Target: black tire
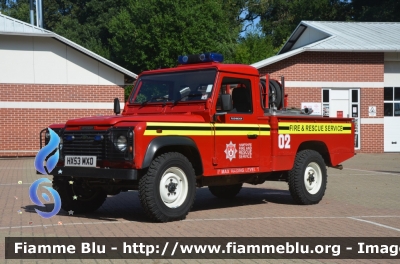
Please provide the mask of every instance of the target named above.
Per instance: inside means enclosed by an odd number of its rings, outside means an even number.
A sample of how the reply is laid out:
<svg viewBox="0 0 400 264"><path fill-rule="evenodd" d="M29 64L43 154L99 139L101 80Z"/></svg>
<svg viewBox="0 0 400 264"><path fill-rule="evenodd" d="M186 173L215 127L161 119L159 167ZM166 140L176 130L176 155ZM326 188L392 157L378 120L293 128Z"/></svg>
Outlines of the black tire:
<svg viewBox="0 0 400 264"><path fill-rule="evenodd" d="M233 185L213 186L210 186L208 187L211 193L215 196L219 198L223 198L226 199L235 197L240 191L242 187L242 183Z"/></svg>
<svg viewBox="0 0 400 264"><path fill-rule="evenodd" d="M66 211L72 210L75 214L92 212L97 210L103 204L107 197L107 195L105 191L101 189L91 189L87 187L83 189L84 184L82 180L69 178L53 178L53 188L59 193L61 200L61 208ZM73 184L70 184L70 181L73 181Z"/></svg>
<svg viewBox="0 0 400 264"><path fill-rule="evenodd" d="M139 180L139 199L147 215L154 221L161 222L165 222L185 219L194 202L196 190L196 182L195 173L192 165L186 157L180 153L174 152L169 152L159 156L152 161L145 175Z"/></svg>
<svg viewBox="0 0 400 264"><path fill-rule="evenodd" d="M297 153L293 169L289 171L288 178L289 189L292 197L298 204L305 205L316 204L320 202L324 195L327 184L327 175L326 166L324 160L320 154L313 150L303 150Z"/></svg>

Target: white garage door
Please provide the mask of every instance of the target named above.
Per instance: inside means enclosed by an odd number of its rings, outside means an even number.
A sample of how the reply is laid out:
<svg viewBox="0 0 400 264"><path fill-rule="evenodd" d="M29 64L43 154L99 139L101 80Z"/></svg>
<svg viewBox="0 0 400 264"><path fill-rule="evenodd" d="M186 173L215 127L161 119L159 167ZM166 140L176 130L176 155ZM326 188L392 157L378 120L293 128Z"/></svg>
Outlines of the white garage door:
<svg viewBox="0 0 400 264"><path fill-rule="evenodd" d="M387 152L400 152L400 117L384 117L384 151Z"/></svg>

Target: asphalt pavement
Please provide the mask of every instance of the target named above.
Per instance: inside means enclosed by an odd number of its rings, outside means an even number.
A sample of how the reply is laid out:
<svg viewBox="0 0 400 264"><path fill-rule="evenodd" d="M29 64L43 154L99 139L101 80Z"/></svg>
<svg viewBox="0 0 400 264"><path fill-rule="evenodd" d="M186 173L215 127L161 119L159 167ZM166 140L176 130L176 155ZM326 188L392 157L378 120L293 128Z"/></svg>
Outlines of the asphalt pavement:
<svg viewBox="0 0 400 264"><path fill-rule="evenodd" d="M29 187L36 180L43 176L35 173L33 158L0 159L0 262L15 263L133 263L129 260L49 260L45 261L31 260L5 260L4 243L6 237L322 237L400 237L400 153L387 153L383 154L358 154L353 158L343 163L344 170L328 169L328 183L326 193L322 201L318 205L304 206L296 205L289 194L287 182L268 182L256 186L246 184L237 197L231 200L216 199L206 187L197 189L195 204L186 219L182 221L166 223L155 223L148 221L140 204L137 191L131 191L108 197L106 201L98 211L83 215L71 215L62 210L55 216L49 219L42 218L34 210L35 206L29 198ZM345 260L195 260L174 260L157 259L139 261L145 263L271 263L281 263L296 262L317 263L322 262L335 263L350 262ZM352 260L358 263L376 263L378 260ZM385 260L380 263L395 262L395 260Z"/></svg>

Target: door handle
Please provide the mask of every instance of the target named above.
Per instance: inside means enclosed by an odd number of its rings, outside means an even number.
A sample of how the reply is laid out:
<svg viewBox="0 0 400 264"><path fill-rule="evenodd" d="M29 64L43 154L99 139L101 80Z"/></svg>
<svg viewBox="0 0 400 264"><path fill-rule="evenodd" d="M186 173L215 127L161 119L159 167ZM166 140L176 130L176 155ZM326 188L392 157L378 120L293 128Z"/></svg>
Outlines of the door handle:
<svg viewBox="0 0 400 264"><path fill-rule="evenodd" d="M256 134L247 134L248 138L253 139L253 138L257 138L259 136Z"/></svg>
<svg viewBox="0 0 400 264"><path fill-rule="evenodd" d="M397 144L397 142L392 142L394 141L390 142L393 144Z"/></svg>

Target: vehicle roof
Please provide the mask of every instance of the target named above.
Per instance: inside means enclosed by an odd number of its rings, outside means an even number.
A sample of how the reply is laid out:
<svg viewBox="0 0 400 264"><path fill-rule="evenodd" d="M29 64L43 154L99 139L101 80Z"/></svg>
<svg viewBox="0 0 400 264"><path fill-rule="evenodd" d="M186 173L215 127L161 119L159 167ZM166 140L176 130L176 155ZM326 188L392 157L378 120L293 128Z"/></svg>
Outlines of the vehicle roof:
<svg viewBox="0 0 400 264"><path fill-rule="evenodd" d="M177 66L177 67L145 71L139 75L143 75L164 73L180 71L195 70L215 68L219 71L224 72L236 73L240 74L251 75L259 76L259 72L255 67L247 65L241 64L226 64L214 62L208 62L204 63L201 63L181 65Z"/></svg>

